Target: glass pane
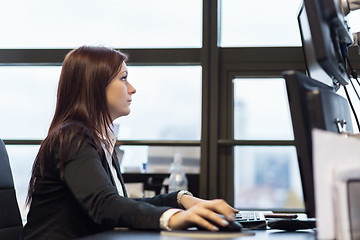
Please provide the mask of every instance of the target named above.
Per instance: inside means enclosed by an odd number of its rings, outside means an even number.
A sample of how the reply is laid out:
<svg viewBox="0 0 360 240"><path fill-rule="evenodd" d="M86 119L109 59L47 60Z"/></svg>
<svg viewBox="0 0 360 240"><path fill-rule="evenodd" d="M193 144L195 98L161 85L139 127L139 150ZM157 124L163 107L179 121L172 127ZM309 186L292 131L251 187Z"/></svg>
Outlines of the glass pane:
<svg viewBox="0 0 360 240"><path fill-rule="evenodd" d="M173 158L175 154L181 154L186 173L200 173L200 147L178 147L156 146L120 146L120 152L121 152L120 156L122 156L121 167L123 172L136 172L159 173L169 173L171 165L173 162Z"/></svg>
<svg viewBox="0 0 360 240"><path fill-rule="evenodd" d="M301 46L301 40L297 20L297 16L301 1L302 0L259 0L255 1L241 0L221 0L221 28L220 37L221 41L220 46L227 47L241 46L245 47L262 46Z"/></svg>
<svg viewBox="0 0 360 240"><path fill-rule="evenodd" d="M234 168L234 172L235 200L234 198L235 207L241 209L268 209L281 208L303 209L303 197L295 147L244 147L235 147Z"/></svg>
<svg viewBox="0 0 360 240"><path fill-rule="evenodd" d="M183 140L199 140L201 129L201 67L197 66L179 67L133 67L129 66L129 81L136 87L137 91L133 98L131 114L116 121L120 126L119 136L123 139ZM26 67L13 66L9 67L2 66L0 70L1 87L0 92L0 110L2 114L0 121L0 137L4 139L43 139L46 135L55 110L57 85L60 74L61 67L34 66Z"/></svg>
<svg viewBox="0 0 360 240"><path fill-rule="evenodd" d="M0 124L0 138L7 139L43 139L47 134L48 129L55 110L57 85L60 74L61 68L56 66L52 67L46 66L0 66L0 80L1 84L0 93L0 109L1 113Z"/></svg>
<svg viewBox="0 0 360 240"><path fill-rule="evenodd" d="M20 211L23 221L25 221L28 210L25 206L25 202L27 194L29 182L31 176L31 172L32 166L40 146L12 145L7 145L6 147L9 157L9 159L13 176L16 193L18 203Z"/></svg>
<svg viewBox="0 0 360 240"><path fill-rule="evenodd" d="M285 84L284 79L278 78L268 78L264 79L254 78L237 78L233 80L234 86L234 138L239 139L254 140L261 139L265 140L270 139L280 140L278 139L288 140L292 140L293 136L291 120Z"/></svg>
<svg viewBox="0 0 360 240"><path fill-rule="evenodd" d="M129 82L136 88L136 92L132 99L131 112L129 116L119 118L114 122L120 125L118 135L120 139L142 139L165 140L200 140L201 130L201 66L163 67L142 67L134 66L129 68Z"/></svg>
<svg viewBox="0 0 360 240"><path fill-rule="evenodd" d="M44 0L29 1L25 0L13 0L11 1L3 1L0 10L0 22L5 23L0 25L0 31L2 35L0 39L0 48L74 48L81 45L102 45L111 47L126 48L165 47L202 47L202 0L174 0L170 1L164 0L134 0L130 1L122 0L104 0L100 1L90 0L64 0L55 2Z"/></svg>

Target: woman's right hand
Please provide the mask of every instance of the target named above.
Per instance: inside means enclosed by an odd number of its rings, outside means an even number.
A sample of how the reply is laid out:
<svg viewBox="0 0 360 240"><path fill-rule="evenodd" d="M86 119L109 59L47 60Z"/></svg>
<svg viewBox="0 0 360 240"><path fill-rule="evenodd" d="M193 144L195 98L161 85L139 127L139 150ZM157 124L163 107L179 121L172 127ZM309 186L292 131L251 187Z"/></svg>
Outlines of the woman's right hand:
<svg viewBox="0 0 360 240"><path fill-rule="evenodd" d="M194 205L190 208L185 211L181 211L175 214L171 217L169 221L169 225L170 229L175 230L186 229L194 226L201 227L207 229L211 231L217 231L220 229L210 222L212 222L221 226L226 226L228 223L228 221L232 221L235 219L235 215L234 215L237 211L229 205L222 199L218 199L214 200L204 200ZM219 216L218 214L225 216L226 220Z"/></svg>

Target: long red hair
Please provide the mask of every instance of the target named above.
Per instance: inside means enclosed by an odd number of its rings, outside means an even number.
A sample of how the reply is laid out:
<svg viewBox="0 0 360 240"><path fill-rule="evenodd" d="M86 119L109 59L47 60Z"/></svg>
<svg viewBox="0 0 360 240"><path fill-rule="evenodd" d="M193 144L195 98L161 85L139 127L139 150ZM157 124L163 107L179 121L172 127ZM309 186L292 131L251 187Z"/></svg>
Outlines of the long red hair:
<svg viewBox="0 0 360 240"><path fill-rule="evenodd" d="M98 151L101 152L101 144L99 136L102 136L102 131L111 126L111 120L106 99L106 88L110 82L119 72L124 61L127 61L127 56L119 51L104 47L83 46L69 52L64 59L58 87L56 109L47 136L42 143L38 154L33 165L27 199L27 203L31 202L36 179L36 174L40 172L42 177L46 168L46 160L55 153L53 151L55 145L59 147L60 151L60 176L63 177L64 171L64 162L70 146L71 141L77 136L88 136L93 140Z"/></svg>

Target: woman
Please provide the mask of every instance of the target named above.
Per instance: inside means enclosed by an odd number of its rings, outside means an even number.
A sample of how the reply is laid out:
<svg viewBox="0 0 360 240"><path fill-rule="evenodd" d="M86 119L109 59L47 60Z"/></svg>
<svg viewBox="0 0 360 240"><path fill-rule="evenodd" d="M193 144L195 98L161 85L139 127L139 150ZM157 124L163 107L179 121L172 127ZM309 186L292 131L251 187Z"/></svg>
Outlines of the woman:
<svg viewBox="0 0 360 240"><path fill-rule="evenodd" d="M216 213L226 216L227 220L233 220L235 210L222 200L214 200L208 201L199 199L184 191L160 195L151 198L139 199L135 200L127 198L116 156L112 154L116 140L111 130L112 123L116 118L129 115L132 96L137 90L127 81L128 72L126 64L127 56L120 52L109 48L83 46L72 51L67 55L63 63L58 89L56 110L49 129L48 135L42 143L38 154L34 163L29 188L27 202L30 206L27 222L23 230L21 239L71 239L111 229L115 227L127 227L135 229L185 229L191 226L199 226L214 231L219 229L208 220L223 227L229 223L220 217Z"/></svg>

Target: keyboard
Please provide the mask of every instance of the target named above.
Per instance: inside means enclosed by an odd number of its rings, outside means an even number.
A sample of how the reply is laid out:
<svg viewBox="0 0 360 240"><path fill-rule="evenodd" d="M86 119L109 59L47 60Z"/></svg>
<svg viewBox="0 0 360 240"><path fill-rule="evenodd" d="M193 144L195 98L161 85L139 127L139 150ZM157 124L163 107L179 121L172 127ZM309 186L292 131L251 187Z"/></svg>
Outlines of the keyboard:
<svg viewBox="0 0 360 240"><path fill-rule="evenodd" d="M244 228L255 229L266 229L267 227L266 219L265 218L264 214L267 213L272 213L268 211L239 211L235 216L235 221L241 223Z"/></svg>

